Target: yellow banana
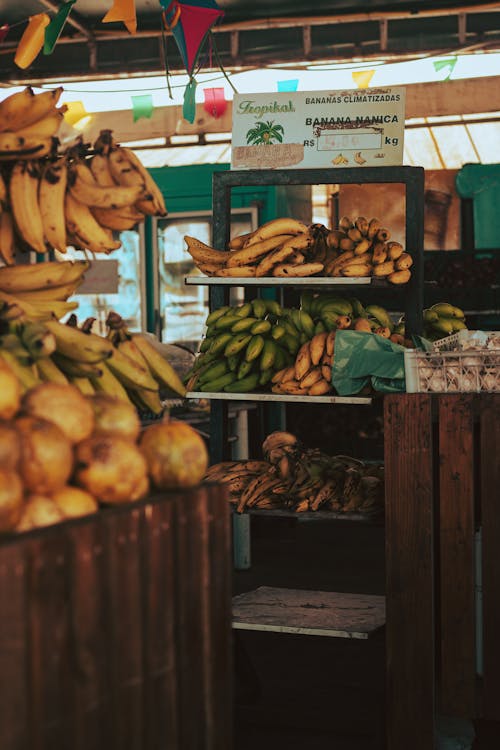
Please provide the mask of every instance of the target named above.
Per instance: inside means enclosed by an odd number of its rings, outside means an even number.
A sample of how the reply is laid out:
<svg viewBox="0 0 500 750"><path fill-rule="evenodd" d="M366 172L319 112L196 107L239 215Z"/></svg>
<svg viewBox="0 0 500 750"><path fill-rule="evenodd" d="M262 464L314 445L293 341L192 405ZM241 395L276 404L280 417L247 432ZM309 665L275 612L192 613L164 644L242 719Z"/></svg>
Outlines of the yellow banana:
<svg viewBox="0 0 500 750"><path fill-rule="evenodd" d="M240 267L224 268L219 268L215 273L216 276L224 277L245 278L255 277L256 270L255 266L238 266Z"/></svg>
<svg viewBox="0 0 500 750"><path fill-rule="evenodd" d="M329 393L332 389L332 385L325 379L321 378L308 389L308 395L314 396L325 395Z"/></svg>
<svg viewBox="0 0 500 750"><path fill-rule="evenodd" d="M136 361L122 352L119 348L113 347L111 356L107 361L108 366L111 371L127 389L132 389L143 388L147 390L158 391L159 387L157 382L146 366L142 366Z"/></svg>
<svg viewBox="0 0 500 750"><path fill-rule="evenodd" d="M396 261L394 265L396 270L400 270L409 269L413 264L413 259L409 253L402 253Z"/></svg>
<svg viewBox="0 0 500 750"><path fill-rule="evenodd" d="M0 133L0 161L17 159L22 160L37 159L52 154L55 148L56 142L52 137L39 137L23 138L14 133L7 132L5 133Z"/></svg>
<svg viewBox="0 0 500 750"><path fill-rule="evenodd" d="M199 261L210 264L216 264L224 267L231 254L231 251L220 251L209 246L195 238L185 235L184 240L187 245L187 252L192 256L195 261Z"/></svg>
<svg viewBox="0 0 500 750"><path fill-rule="evenodd" d="M263 240L255 243L240 250L230 252L227 262L227 267L246 266L258 261L261 257L281 246L286 240L290 239L290 233L286 234L274 235Z"/></svg>
<svg viewBox="0 0 500 750"><path fill-rule="evenodd" d="M16 227L23 240L35 251L42 254L46 252L41 214L38 202L38 189L40 173L40 168L37 162L28 161L24 162L19 161L14 164L10 181L10 200Z"/></svg>
<svg viewBox="0 0 500 750"><path fill-rule="evenodd" d="M78 307L78 302L74 301L64 301L53 299L40 299L29 301L29 304L33 306L38 316L42 318L52 316L59 320ZM22 298L18 298L22 304L25 304L27 300L23 300Z"/></svg>
<svg viewBox="0 0 500 750"><path fill-rule="evenodd" d="M162 194L149 172L135 155L133 151L127 148L116 146L109 151L108 156L111 173L114 179L119 185L128 186L141 186L143 190L149 196L138 201L137 206L143 213L150 215L156 215L165 216L167 213Z"/></svg>
<svg viewBox="0 0 500 750"><path fill-rule="evenodd" d="M117 185L111 173L108 157L102 154L98 153L91 158L89 165L91 171L97 184L103 187L112 187Z"/></svg>
<svg viewBox="0 0 500 750"><path fill-rule="evenodd" d="M153 413L154 415L159 416L164 410L164 408L158 393L153 391L139 388L135 388L133 389L129 389L129 397L139 411L148 411Z"/></svg>
<svg viewBox="0 0 500 750"><path fill-rule="evenodd" d="M132 207L127 206L119 209L92 208L91 211L95 218L101 226L116 231L123 231L130 230L140 222L144 220L144 214L137 211Z"/></svg>
<svg viewBox="0 0 500 750"><path fill-rule="evenodd" d="M51 357L41 357L37 362L37 367L38 373L42 381L63 384L68 384L68 379L61 369L59 368Z"/></svg>
<svg viewBox="0 0 500 750"><path fill-rule="evenodd" d="M32 88L28 86L20 92L10 95L0 102L0 133L7 130L14 131L25 128L47 116L56 106L63 91L63 87L58 87L50 90L35 94Z"/></svg>
<svg viewBox="0 0 500 750"><path fill-rule="evenodd" d="M294 256L298 250L310 248L315 240L307 232L300 235L292 236L286 240L279 246L264 257L258 264L256 271L256 276L260 277L267 276L274 266L287 260Z"/></svg>
<svg viewBox="0 0 500 750"><path fill-rule="evenodd" d="M317 334L311 339L310 346L310 354L311 360L313 365L318 365L322 359L326 346L326 342L329 335L327 332Z"/></svg>
<svg viewBox="0 0 500 750"><path fill-rule="evenodd" d="M97 377L91 378L93 386L96 391L105 393L109 395L120 399L124 401L130 402L129 396L126 390L118 378L110 370L105 361L99 362L99 369L102 373Z"/></svg>
<svg viewBox="0 0 500 750"><path fill-rule="evenodd" d="M6 183L1 173L0 174L0 214L4 210L8 201L8 192Z"/></svg>
<svg viewBox="0 0 500 750"><path fill-rule="evenodd" d="M373 275L377 277L385 277L393 273L394 269L394 261L386 261L384 262L373 266Z"/></svg>
<svg viewBox="0 0 500 750"><path fill-rule="evenodd" d="M386 243L388 258L393 261L398 259L402 255L403 251L403 247L400 243L395 241L391 241Z"/></svg>
<svg viewBox="0 0 500 750"><path fill-rule="evenodd" d="M72 377L70 380L71 383L76 386L81 393L86 396L90 396L95 394L95 390L90 379L85 377Z"/></svg>
<svg viewBox="0 0 500 750"><path fill-rule="evenodd" d="M322 373L320 367L314 367L300 380L300 387L307 389L309 388L322 379Z"/></svg>
<svg viewBox="0 0 500 750"><path fill-rule="evenodd" d="M96 363L82 362L69 358L56 351L52 356L55 363L63 372L70 379L74 377L82 377L86 378L91 377L99 377L101 374L100 362Z"/></svg>
<svg viewBox="0 0 500 750"><path fill-rule="evenodd" d="M310 342L308 341L302 345L298 352L294 365L295 369L295 377L297 381L300 381L305 374L310 370L312 365L310 351Z"/></svg>
<svg viewBox="0 0 500 750"><path fill-rule="evenodd" d="M402 269L404 270L399 270L392 273L386 279L391 283L396 284L405 284L410 280L411 276L411 271L408 269Z"/></svg>
<svg viewBox="0 0 500 750"><path fill-rule="evenodd" d="M12 214L7 210L5 209L0 212L0 255L2 259L7 266L13 266L15 262L14 228Z"/></svg>
<svg viewBox="0 0 500 750"><path fill-rule="evenodd" d="M371 275L373 269L378 267L374 267L367 263L362 263L358 264L349 264L342 267L341 272L342 276L351 277L366 277Z"/></svg>
<svg viewBox="0 0 500 750"><path fill-rule="evenodd" d="M97 253L108 253L120 247L122 242L110 238L105 228L101 227L92 214L89 207L77 200L68 192L65 198L65 207L66 225L68 232L76 238L81 244L92 252Z"/></svg>
<svg viewBox="0 0 500 750"><path fill-rule="evenodd" d="M36 306L38 302L47 301L58 301L65 302L73 294L74 294L81 281L75 282L53 287L41 288L28 291L21 291L16 293L16 297L21 300L27 301Z"/></svg>
<svg viewBox="0 0 500 750"><path fill-rule="evenodd" d="M265 240L277 235L295 235L308 232L308 226L301 221L287 217L283 217L268 221L259 227L244 243L244 247L250 247L255 244L263 242Z"/></svg>
<svg viewBox="0 0 500 750"><path fill-rule="evenodd" d="M86 206L111 209L121 208L132 205L142 196L144 192L142 186L132 186L128 187L120 186L105 187L100 185L96 182L92 173L88 166L82 162L71 165L68 176L68 184L71 195L78 201Z"/></svg>
<svg viewBox="0 0 500 750"><path fill-rule="evenodd" d="M324 269L323 263L310 262L312 263L286 264L279 264L274 267L273 272L273 276L280 277L291 277L295 278L300 277L306 277L316 275L322 272Z"/></svg>
<svg viewBox="0 0 500 750"><path fill-rule="evenodd" d="M79 328L70 326L54 321L46 321L46 327L56 336L57 350L58 352L69 359L84 363L95 364L110 357L114 352L114 348L111 342L104 338L95 334L82 332Z"/></svg>
<svg viewBox="0 0 500 750"><path fill-rule="evenodd" d="M132 341L136 346L144 358L148 367L157 381L164 387L169 389L178 395L184 397L186 393L186 389L180 378L172 366L154 347L143 334L132 334Z"/></svg>
<svg viewBox="0 0 500 750"><path fill-rule="evenodd" d="M386 244L381 242L375 242L373 248L372 263L375 265L379 265L384 263L387 259L388 253Z"/></svg>
<svg viewBox="0 0 500 750"><path fill-rule="evenodd" d="M65 158L61 158L56 161L45 166L42 172L39 187L38 199L44 234L45 239L50 246L64 254L67 248L65 218L65 196L67 181L67 164Z"/></svg>
<svg viewBox="0 0 500 750"><path fill-rule="evenodd" d="M159 216L167 216L167 210L164 201L163 195L161 191L147 169L132 150L124 147L119 148L132 165L143 178L147 193L151 194L153 206L155 210L155 214ZM137 207L145 213L148 211L143 210L145 206L149 208L150 201L141 200L137 203Z"/></svg>
<svg viewBox="0 0 500 750"><path fill-rule="evenodd" d="M369 239L373 240L376 236L379 230L381 225L379 220L376 218L372 218L370 222L369 222L367 235Z"/></svg>
<svg viewBox="0 0 500 750"><path fill-rule="evenodd" d="M0 267L0 290L14 295L18 292L27 292L39 289L58 287L65 284L76 283L81 279L90 266L89 260L79 260L77 261L46 261L36 264L19 264L12 267Z"/></svg>
<svg viewBox="0 0 500 750"><path fill-rule="evenodd" d="M17 130L15 133L18 138L22 138L26 141L32 139L49 138L56 135L64 119L64 114L67 109L66 104L61 107L56 108L51 112L41 119L27 126Z"/></svg>

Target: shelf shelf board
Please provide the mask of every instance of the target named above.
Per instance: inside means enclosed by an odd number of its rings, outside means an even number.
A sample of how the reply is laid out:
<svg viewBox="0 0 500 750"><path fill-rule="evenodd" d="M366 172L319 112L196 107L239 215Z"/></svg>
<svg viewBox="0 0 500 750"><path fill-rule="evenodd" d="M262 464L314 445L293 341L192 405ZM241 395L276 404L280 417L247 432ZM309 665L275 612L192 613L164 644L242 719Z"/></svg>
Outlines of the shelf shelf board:
<svg viewBox="0 0 500 750"><path fill-rule="evenodd" d="M243 513L238 513L233 509L234 516L246 515L245 514L264 517L283 518L291 518L295 519L299 522L323 522L327 521L331 522L335 521L371 524L382 523L383 519L383 513L373 514L369 514L358 512L316 511L297 512L290 509L280 509L282 508L270 509L250 508L245 509Z"/></svg>
<svg viewBox="0 0 500 750"><path fill-rule="evenodd" d="M246 278L238 277L219 277L185 276L185 285L202 285L213 286L217 285L236 286L288 286L292 287L297 286L333 286L337 287L348 286L374 286L379 287L378 282L373 282L372 277L361 277L357 278L339 277L299 277L295 278L273 277ZM382 282L379 288L385 288L386 284Z"/></svg>
<svg viewBox="0 0 500 750"><path fill-rule="evenodd" d="M281 402L286 402L312 404L324 403L333 404L356 404L369 405L373 402L371 397L366 397L350 396L344 397L332 395L314 396L286 395L270 393L227 393L221 392L213 393L193 391L188 391L185 398L240 401Z"/></svg>
<svg viewBox="0 0 500 750"><path fill-rule="evenodd" d="M385 596L289 589L262 586L252 591L233 597L232 602L233 619L232 624L233 629L251 630L302 635L344 638L365 640L385 625Z"/></svg>

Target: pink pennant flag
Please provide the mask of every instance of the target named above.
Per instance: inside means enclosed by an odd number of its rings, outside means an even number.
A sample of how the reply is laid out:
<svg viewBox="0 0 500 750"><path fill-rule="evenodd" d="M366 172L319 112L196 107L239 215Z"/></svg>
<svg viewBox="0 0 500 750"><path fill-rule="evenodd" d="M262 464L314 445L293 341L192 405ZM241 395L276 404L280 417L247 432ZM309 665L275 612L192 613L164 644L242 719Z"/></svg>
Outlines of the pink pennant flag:
<svg viewBox="0 0 500 750"><path fill-rule="evenodd" d="M223 87L217 87L213 88L204 88L204 102L203 107L205 111L216 119L223 115L227 108L227 101L226 101Z"/></svg>

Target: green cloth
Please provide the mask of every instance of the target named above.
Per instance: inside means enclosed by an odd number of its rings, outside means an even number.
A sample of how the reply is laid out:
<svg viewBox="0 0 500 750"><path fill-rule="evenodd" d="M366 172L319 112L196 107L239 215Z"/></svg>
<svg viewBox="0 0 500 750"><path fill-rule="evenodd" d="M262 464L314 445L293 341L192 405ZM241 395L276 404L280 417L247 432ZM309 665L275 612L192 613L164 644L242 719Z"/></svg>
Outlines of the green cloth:
<svg viewBox="0 0 500 750"><path fill-rule="evenodd" d="M332 368L332 383L339 395L344 396L353 395L360 392L364 386L371 384L374 390L384 393L405 392L405 386L404 347L394 343L379 335L359 331L337 330L335 340L334 360Z"/></svg>
<svg viewBox="0 0 500 750"><path fill-rule="evenodd" d="M455 180L456 187L459 197L473 199L474 233L474 242L476 250L485 250L500 249L500 164L485 165L481 164L466 164L457 174Z"/></svg>

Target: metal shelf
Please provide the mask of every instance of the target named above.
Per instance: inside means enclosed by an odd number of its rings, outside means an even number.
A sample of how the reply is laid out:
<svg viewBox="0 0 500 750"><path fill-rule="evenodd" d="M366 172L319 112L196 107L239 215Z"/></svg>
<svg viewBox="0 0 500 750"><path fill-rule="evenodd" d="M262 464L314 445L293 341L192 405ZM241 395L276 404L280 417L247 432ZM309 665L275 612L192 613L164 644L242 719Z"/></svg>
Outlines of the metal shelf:
<svg viewBox="0 0 500 750"><path fill-rule="evenodd" d="M300 522L322 522L326 521L337 522L351 522L369 524L382 524L384 515L382 511L375 514L370 514L353 511L348 512L326 511L313 511L297 512L290 509L271 509L249 508L240 513L233 509L233 513L238 516L247 514L255 516L266 517L294 519Z"/></svg>
<svg viewBox="0 0 500 750"><path fill-rule="evenodd" d="M389 286L387 282L379 284L371 277L360 277L356 278L338 277L304 277L296 278L274 277L261 277L257 278L239 277L219 277L187 276L185 279L185 285L228 286L270 286L275 287L279 286L298 287L310 287L321 286L334 287L371 286L385 288Z"/></svg>
<svg viewBox="0 0 500 750"><path fill-rule="evenodd" d="M213 393L197 391L188 391L185 398L202 399L208 399L230 401L276 402L285 402L311 404L325 403L328 404L358 404L369 405L373 402L371 397L362 397L352 396L344 397L331 395L317 396L308 396L286 395L270 393L231 393L219 392Z"/></svg>

